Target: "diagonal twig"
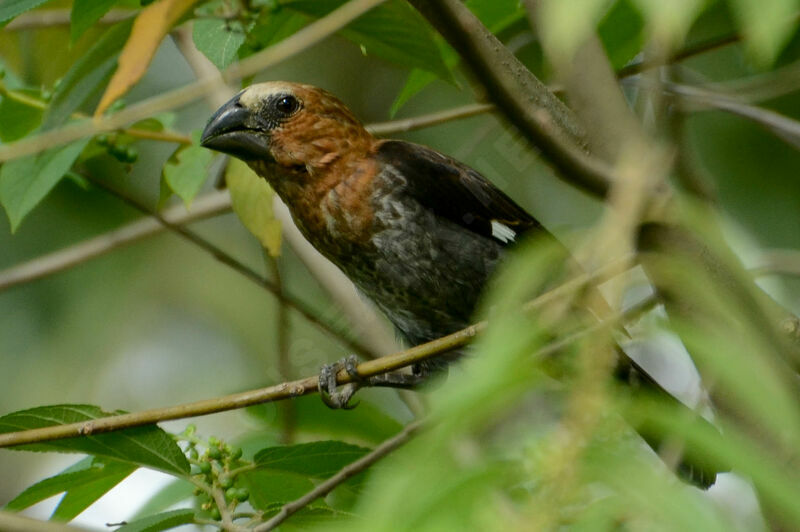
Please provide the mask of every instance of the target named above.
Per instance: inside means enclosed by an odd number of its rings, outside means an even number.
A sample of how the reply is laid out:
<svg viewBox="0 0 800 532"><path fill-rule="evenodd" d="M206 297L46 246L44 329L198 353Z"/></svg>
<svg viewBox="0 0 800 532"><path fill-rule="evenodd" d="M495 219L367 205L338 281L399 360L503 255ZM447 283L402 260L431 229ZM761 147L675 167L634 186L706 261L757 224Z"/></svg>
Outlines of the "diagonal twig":
<svg viewBox="0 0 800 532"><path fill-rule="evenodd" d="M479 103L462 106L406 119L402 119L379 123L369 124L365 126L368 131L374 135L383 136L391 134L400 133L433 126L459 119L466 118L495 110L495 106L491 104Z"/></svg>
<svg viewBox="0 0 800 532"><path fill-rule="evenodd" d="M794 147L800 149L800 121L798 121L769 109L744 103L731 96L700 88L676 83L665 83L664 87L666 91L680 98L704 107L724 111L745 118L771 131L777 136Z"/></svg>
<svg viewBox="0 0 800 532"><path fill-rule="evenodd" d="M339 470L336 474L321 483L299 498L283 505L277 514L265 522L255 527L252 532L267 532L274 529L292 515L317 499L324 497L337 487L348 479L365 470L369 467L406 443L422 428L422 421L417 421L409 424L398 434L384 441L377 447L369 453Z"/></svg>
<svg viewBox="0 0 800 532"><path fill-rule="evenodd" d="M162 232L166 228L155 217L148 216L86 240L9 268L0 272L0 292L15 286L36 280L73 267L116 249ZM218 215L231 209L230 197L227 191L217 191L195 198L190 212L182 205L176 205L162 212L161 216L171 224L182 225Z"/></svg>

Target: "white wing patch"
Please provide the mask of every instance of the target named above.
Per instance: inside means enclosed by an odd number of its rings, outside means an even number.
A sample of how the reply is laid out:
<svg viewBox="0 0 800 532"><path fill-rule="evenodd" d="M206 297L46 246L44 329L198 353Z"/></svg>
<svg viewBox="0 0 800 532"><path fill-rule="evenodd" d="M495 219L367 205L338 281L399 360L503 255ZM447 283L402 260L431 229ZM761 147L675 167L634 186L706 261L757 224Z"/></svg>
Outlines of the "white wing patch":
<svg viewBox="0 0 800 532"><path fill-rule="evenodd" d="M512 229L506 225L496 220L491 220L492 236L497 239L504 243L514 242L516 236L516 232Z"/></svg>

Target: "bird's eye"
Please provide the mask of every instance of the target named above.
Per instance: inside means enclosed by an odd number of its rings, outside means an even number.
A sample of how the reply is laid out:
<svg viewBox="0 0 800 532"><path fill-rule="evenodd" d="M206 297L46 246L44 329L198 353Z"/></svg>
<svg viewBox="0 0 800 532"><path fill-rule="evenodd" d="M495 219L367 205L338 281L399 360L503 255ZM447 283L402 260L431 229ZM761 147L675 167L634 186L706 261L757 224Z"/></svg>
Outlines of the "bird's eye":
<svg viewBox="0 0 800 532"><path fill-rule="evenodd" d="M295 97L290 95L286 95L279 98L275 101L275 108L282 114L287 116L292 114L298 110L300 106L299 101Z"/></svg>

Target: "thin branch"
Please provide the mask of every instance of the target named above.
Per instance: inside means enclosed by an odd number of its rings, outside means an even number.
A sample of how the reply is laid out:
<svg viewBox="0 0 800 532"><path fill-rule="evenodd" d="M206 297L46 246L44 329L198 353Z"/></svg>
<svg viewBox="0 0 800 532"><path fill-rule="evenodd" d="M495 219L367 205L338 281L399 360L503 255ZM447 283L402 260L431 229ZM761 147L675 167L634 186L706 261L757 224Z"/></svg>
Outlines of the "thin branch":
<svg viewBox="0 0 800 532"><path fill-rule="evenodd" d="M324 497L345 481L368 468L410 440L420 429L422 425L420 421L409 424L399 433L383 442L371 452L344 467L335 474L299 498L283 505L278 513L267 521L255 527L252 532L267 532L277 527L293 514L307 506L317 499Z"/></svg>
<svg viewBox="0 0 800 532"><path fill-rule="evenodd" d="M728 34L721 36L712 38L683 49L675 54L670 59L671 62L679 62L692 57L741 41L741 35L737 34ZM625 66L617 71L617 77L621 79L635 75L647 70L664 66L663 62L639 61Z"/></svg>
<svg viewBox="0 0 800 532"><path fill-rule="evenodd" d="M796 148L800 149L800 122L772 110L744 103L731 96L691 86L674 83L664 83L664 90L680 98L701 106L727 112L747 119L767 129L783 140Z"/></svg>
<svg viewBox="0 0 800 532"><path fill-rule="evenodd" d="M780 274L794 276L800 276L800 251L793 249L772 249L763 251L756 267L749 270L755 276L762 276Z"/></svg>
<svg viewBox="0 0 800 532"><path fill-rule="evenodd" d="M0 272L0 292L12 287L39 279L70 268L111 251L165 231L165 226L152 216L148 216L92 238L9 268ZM218 215L232 209L228 191L217 191L199 197L194 200L191 211L187 211L183 204L174 206L162 212L161 216L173 225L181 225Z"/></svg>
<svg viewBox="0 0 800 532"><path fill-rule="evenodd" d="M245 530L233 522L232 513L228 505L223 492L219 488L211 487L210 494L214 501L220 513L220 521L222 529L231 532L237 532Z"/></svg>
<svg viewBox="0 0 800 532"><path fill-rule="evenodd" d="M658 88L640 79L637 85L657 92L662 90L685 103L695 105L702 109L711 109L723 111L745 118L769 130L778 137L796 148L800 149L800 121L793 119L769 109L749 104L739 100L734 94L726 94L703 88L671 82L659 82Z"/></svg>
<svg viewBox="0 0 800 532"><path fill-rule="evenodd" d="M669 61L673 63L680 62L695 56L727 46L742 41L742 35L737 33L732 33L714 37L701 41L683 49L671 55ZM649 69L665 66L663 62L653 62L645 60L629 64L624 67L617 72L618 78L623 78L635 75ZM800 14L795 14L794 19L799 20Z"/></svg>
<svg viewBox="0 0 800 532"><path fill-rule="evenodd" d="M145 410L138 412L105 417L89 421L40 428L10 433L0 434L0 448L120 430L133 427L227 411L270 402L274 402L318 392L318 375L259 389L168 407ZM487 321L482 321L439 339L379 358L363 362L356 367L358 376L365 378L400 369L423 361L464 346L470 342L488 326ZM556 299L564 297L590 283L600 283L617 274L628 264L624 258L600 269L592 275L584 274L538 297L523 307L526 312L538 309ZM594 332L616 326L633 314L631 309L625 312L616 314L591 327ZM352 378L344 369L337 374L337 383L342 384L352 382ZM557 349L552 346L564 346L563 341L544 347L540 352L545 355L552 354Z"/></svg>
<svg viewBox="0 0 800 532"><path fill-rule="evenodd" d="M220 489L194 477L190 476L186 479L197 488L206 493L214 502L220 513L220 520L201 520L195 519L195 524L208 524L229 532L244 532L245 529L234 523L234 517L227 504L224 494Z"/></svg>
<svg viewBox="0 0 800 532"><path fill-rule="evenodd" d="M52 9L46 10L33 11L20 15L3 28L7 31L19 31L33 29L47 28L55 26L65 26L71 23L71 9ZM99 24L108 25L125 20L137 14L138 10L122 9L112 9L98 21Z"/></svg>
<svg viewBox="0 0 800 532"><path fill-rule="evenodd" d="M263 277L252 269L197 234L181 226L170 222L157 213L152 212L149 208L135 200L111 188L101 181L92 180L95 185L113 195L135 209L153 217L162 225L209 253L215 258L249 280L269 291L280 301L288 305L321 330L328 333L357 353L367 357L373 356L371 350L357 341L348 337L335 326L323 318L316 315L315 311L305 303L291 295L285 293L281 293L273 282Z"/></svg>
<svg viewBox="0 0 800 532"><path fill-rule="evenodd" d="M697 85L701 88L733 96L738 102L753 104L781 97L795 92L800 89L800 61L796 61L787 65L779 67L769 71L725 81L713 82L707 82ZM696 74L693 70L689 72Z"/></svg>
<svg viewBox="0 0 800 532"><path fill-rule="evenodd" d="M410 131L433 126L455 120L466 118L485 113L495 110L495 106L491 104L479 103L462 106L406 119L402 119L379 123L370 124L365 127L374 135L383 136Z"/></svg>
<svg viewBox="0 0 800 532"><path fill-rule="evenodd" d="M30 155L89 136L115 130L158 113L184 106L218 89L218 78L207 78L166 92L132 105L115 113L95 119L84 120L53 130L0 146L0 162ZM351 0L324 17L317 20L282 41L227 68L223 73L223 79L227 82L239 80L280 62L302 51L334 33L385 0Z"/></svg>

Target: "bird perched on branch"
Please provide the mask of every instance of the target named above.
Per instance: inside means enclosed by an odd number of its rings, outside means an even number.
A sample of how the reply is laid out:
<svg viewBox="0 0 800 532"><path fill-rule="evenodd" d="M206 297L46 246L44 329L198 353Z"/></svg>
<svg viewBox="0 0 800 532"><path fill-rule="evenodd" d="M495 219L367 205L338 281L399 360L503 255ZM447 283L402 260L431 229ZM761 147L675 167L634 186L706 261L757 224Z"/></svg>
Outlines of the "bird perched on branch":
<svg viewBox="0 0 800 532"><path fill-rule="evenodd" d="M389 319L409 345L416 345L450 334L469 325L481 292L509 246L524 233L548 233L535 219L475 170L430 148L403 141L374 138L346 106L333 95L318 88L297 83L271 82L249 86L214 113L202 135L202 145L240 158L269 183L287 205L300 231L321 253L339 267ZM430 372L444 367L456 355L450 354L417 365L412 374L390 374L371 378L360 384L405 387L416 385ZM324 366L320 376L320 393L330 407L346 407L356 387L336 388L336 374L342 365ZM344 365L355 379L355 363L351 357Z"/></svg>
<svg viewBox="0 0 800 532"><path fill-rule="evenodd" d="M339 267L387 317L410 345L425 343L468 326L482 290L503 255L504 248L524 232L543 229L535 219L476 171L427 147L396 140L381 140L372 136L344 104L323 89L294 83L274 82L250 86L219 109L211 119L202 135L202 145L244 159L259 176L265 177L287 205L300 231L321 253ZM397 374L374 381L373 385L412 386L431 370L443 367L452 354L417 365L413 375ZM350 392L346 390L334 394L328 385L331 369L326 367L321 392L330 406L345 406Z"/></svg>

